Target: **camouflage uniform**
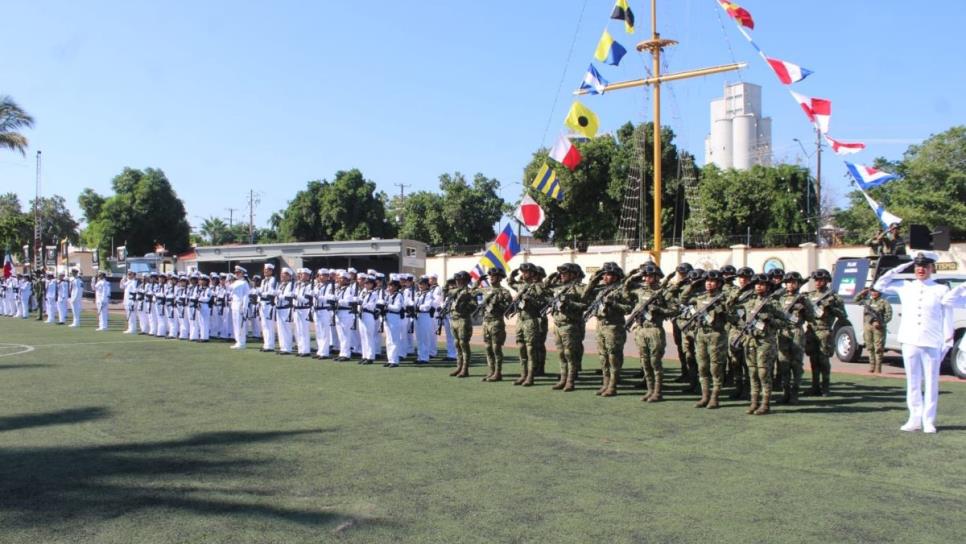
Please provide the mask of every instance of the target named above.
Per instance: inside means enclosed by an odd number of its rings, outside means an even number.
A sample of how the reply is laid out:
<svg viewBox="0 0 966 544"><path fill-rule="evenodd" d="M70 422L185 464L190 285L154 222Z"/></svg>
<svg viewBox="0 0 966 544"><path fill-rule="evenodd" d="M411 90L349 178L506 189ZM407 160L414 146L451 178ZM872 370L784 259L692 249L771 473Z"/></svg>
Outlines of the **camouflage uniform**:
<svg viewBox="0 0 966 544"><path fill-rule="evenodd" d="M483 316L483 338L486 349L486 360L489 373L483 381L502 381L502 368L504 360L503 349L506 339L506 327L504 317L504 313L512 301L512 297L509 291L502 286L493 286L488 289L475 289L474 295L482 294L483 298L480 309Z"/></svg>
<svg viewBox="0 0 966 544"><path fill-rule="evenodd" d="M650 300L646 309L641 313L630 323L640 355L647 393L641 400L648 402L656 402L662 400L663 378L663 365L662 360L666 345L666 334L663 323L666 318L677 313L677 308L667 301L664 294L660 288L654 288L643 282L640 287L629 293L636 306Z"/></svg>
<svg viewBox="0 0 966 544"><path fill-rule="evenodd" d="M729 365L733 366L732 371L735 390L729 395L730 399L735 400L747 397L750 391L750 379L746 362L746 355L744 346L735 342L744 323L745 310L744 305L746 300L755 294L749 290L754 286L750 285L745 289L736 286L729 292L727 305L733 309L733 321L728 329L729 355Z"/></svg>
<svg viewBox="0 0 966 544"><path fill-rule="evenodd" d="M881 373L882 359L884 355L884 348L887 332L886 324L892 320L892 305L881 295L875 299L869 297L867 302L863 303L864 309L863 315L864 329L864 343L869 355L869 373ZM861 293L854 298L855 302L862 302L867 299L867 291ZM875 327L875 323L879 323L879 327Z"/></svg>
<svg viewBox="0 0 966 544"><path fill-rule="evenodd" d="M557 390L572 391L579 367L584 337L583 314L587 306L582 300L583 287L577 279L562 285L558 285L553 288L554 303L550 310L554 323L554 329L556 344L560 361L560 378L553 388Z"/></svg>
<svg viewBox="0 0 966 544"><path fill-rule="evenodd" d="M748 373L751 381L751 404L747 413L761 415L768 413L772 387L772 372L777 354L777 336L780 330L788 324L785 314L769 295L760 296L756 294L750 297L744 304L745 315L750 318L755 311L760 309L750 333L744 336L743 340Z"/></svg>
<svg viewBox="0 0 966 544"><path fill-rule="evenodd" d="M822 299L815 307L815 322L807 327L806 338L806 350L809 356L812 375L812 384L808 394L827 396L829 392L830 371L831 367L830 358L833 354L832 337L832 328L836 319L841 319L847 322L847 316L843 302L839 296L833 293L826 297L830 288L826 286L822 291L816 290L809 293L810 299L814 306L817 300Z"/></svg>
<svg viewBox="0 0 966 544"><path fill-rule="evenodd" d="M707 311L690 330L694 331L696 359L702 398L694 407L703 407L716 408L723 380L723 373L728 347L728 339L727 324L730 319L727 303L727 294L719 288L713 291L707 291L694 298L695 312Z"/></svg>
<svg viewBox="0 0 966 544"><path fill-rule="evenodd" d="M694 282L681 289L676 302L683 312L674 320L674 324L680 332L680 352L682 356L682 376L687 379L681 380L690 385L684 392L696 392L698 388L698 375L695 345L695 332L693 328L689 331L684 331L680 328L687 322L691 314L685 311L693 305L694 300L703 290L702 282Z"/></svg>
<svg viewBox="0 0 966 544"><path fill-rule="evenodd" d="M598 286L593 280L587 287L583 294L584 302L597 301L598 298L603 297L592 316L597 318L597 343L603 377L603 385L597 393L602 396L614 396L619 383L620 373L623 363L623 352L626 336L624 315L628 314L632 309L632 305L621 289L619 281L615 284L604 286Z"/></svg>
<svg viewBox="0 0 966 544"><path fill-rule="evenodd" d="M457 369L452 375L459 377L469 377L469 367L471 360L470 340L472 335L472 315L478 305L472 290L467 286L457 286L447 290L445 295L454 301L450 315L450 324L454 336L457 352Z"/></svg>
<svg viewBox="0 0 966 544"><path fill-rule="evenodd" d="M672 334L679 360L681 371L678 381L685 382L690 381L689 378L687 359L684 348L682 336L679 325L678 320L672 319ZM662 286L665 291L665 298L673 304L679 304L681 293L688 285L685 279L679 278L673 273L662 282Z"/></svg>
<svg viewBox="0 0 966 544"><path fill-rule="evenodd" d="M510 287L518 292L519 300L518 304L517 339L520 351L521 369L521 376L513 384L529 386L533 385L534 371L534 366L540 359L539 348L537 344L541 337L540 311L547 302L547 293L540 283L536 282L511 281Z"/></svg>
<svg viewBox="0 0 966 544"><path fill-rule="evenodd" d="M782 329L779 335L778 352L778 371L780 385L783 391L783 402L796 404L804 366L804 359L805 337L804 326L814 324L814 309L806 296L799 297L799 293L786 292L778 301L779 306L787 314L792 326Z"/></svg>

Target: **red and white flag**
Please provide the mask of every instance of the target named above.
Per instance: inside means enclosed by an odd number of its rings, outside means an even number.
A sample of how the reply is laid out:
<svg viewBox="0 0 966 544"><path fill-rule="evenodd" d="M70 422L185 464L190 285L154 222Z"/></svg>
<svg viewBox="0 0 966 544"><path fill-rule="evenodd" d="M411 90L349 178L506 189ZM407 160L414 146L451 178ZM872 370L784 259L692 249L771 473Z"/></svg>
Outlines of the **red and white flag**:
<svg viewBox="0 0 966 544"><path fill-rule="evenodd" d="M6 251L3 266L3 278L5 279L10 277L13 273L13 264L10 253Z"/></svg>
<svg viewBox="0 0 966 544"><path fill-rule="evenodd" d="M790 91L795 100L798 102L808 118L816 127L823 134L828 132L829 128L831 112L831 104L830 100L818 98L812 98Z"/></svg>
<svg viewBox="0 0 966 544"><path fill-rule="evenodd" d="M581 162L582 158L578 150L565 135L561 135L550 151L550 157L556 161L562 164L572 171L576 168L579 163Z"/></svg>
<svg viewBox="0 0 966 544"><path fill-rule="evenodd" d="M799 82L808 76L813 72L795 64L769 57L765 57L765 59L771 67L779 79L783 84L788 85Z"/></svg>
<svg viewBox="0 0 966 544"><path fill-rule="evenodd" d="M514 215L515 218L524 226L532 232L539 228L545 219L545 213L536 201L528 195L524 195L522 200Z"/></svg>
<svg viewBox="0 0 966 544"><path fill-rule="evenodd" d="M835 153L839 155L847 155L856 153L862 151L866 147L864 143L854 142L851 143L839 141L825 134L824 137Z"/></svg>

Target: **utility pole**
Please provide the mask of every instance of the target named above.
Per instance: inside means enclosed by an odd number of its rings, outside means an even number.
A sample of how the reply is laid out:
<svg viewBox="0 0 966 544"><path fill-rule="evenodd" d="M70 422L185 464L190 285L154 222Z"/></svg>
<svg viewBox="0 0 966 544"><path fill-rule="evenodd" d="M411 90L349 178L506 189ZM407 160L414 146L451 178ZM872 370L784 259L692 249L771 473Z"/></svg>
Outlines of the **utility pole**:
<svg viewBox="0 0 966 544"><path fill-rule="evenodd" d="M44 261L45 254L41 237L42 231L40 208L41 182L41 157L42 153L39 149L36 154L36 178L34 208L34 251L33 266L35 270Z"/></svg>
<svg viewBox="0 0 966 544"><path fill-rule="evenodd" d="M817 159L816 170L816 203L818 222L817 220L816 240L817 244L821 242L820 233L823 226L823 213L821 195L822 154L822 135L820 130L816 127L816 155Z"/></svg>
<svg viewBox="0 0 966 544"><path fill-rule="evenodd" d="M397 183L393 185L400 187L399 208L396 218L397 223L402 223L402 207L404 202L405 196L405 189L412 186L408 184Z"/></svg>
<svg viewBox="0 0 966 544"><path fill-rule="evenodd" d="M260 203L260 199L256 195L253 190L250 190L248 201L249 213L249 244L254 244L254 210L256 206Z"/></svg>
<svg viewBox="0 0 966 544"><path fill-rule="evenodd" d="M657 29L657 0L651 0L651 18L652 34L651 39L638 44L636 49L640 52L649 51L652 57L652 74L647 78L609 84L605 86L603 92L620 89L651 85L654 91L653 116L653 188L654 242L651 252L652 259L659 265L662 251L662 201L662 184L661 159L662 155L661 128L661 99L660 88L662 83L736 70L744 68L746 63L737 63L661 75L661 54L664 48L678 44L676 40L662 39ZM585 88L574 93L578 95L589 94ZM643 224L640 229L643 233Z"/></svg>
<svg viewBox="0 0 966 544"><path fill-rule="evenodd" d="M233 215L234 211L238 211L238 209L234 208L226 208L227 211L229 211L229 229L230 231L233 227Z"/></svg>

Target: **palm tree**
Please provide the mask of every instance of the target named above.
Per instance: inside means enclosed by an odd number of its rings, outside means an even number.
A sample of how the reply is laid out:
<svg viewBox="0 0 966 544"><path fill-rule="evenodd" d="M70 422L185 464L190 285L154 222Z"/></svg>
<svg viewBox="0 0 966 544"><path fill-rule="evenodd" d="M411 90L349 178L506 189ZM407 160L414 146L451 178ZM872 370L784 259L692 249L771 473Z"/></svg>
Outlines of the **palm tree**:
<svg viewBox="0 0 966 544"><path fill-rule="evenodd" d="M0 98L0 148L7 148L12 150L19 151L24 155L28 144L28 139L16 130L23 128L31 128L34 122L33 118L25 112L8 96L3 95Z"/></svg>
<svg viewBox="0 0 966 544"><path fill-rule="evenodd" d="M220 218L214 217L210 217L205 219L200 227L199 232L211 245L221 245L226 241L230 234L227 224Z"/></svg>

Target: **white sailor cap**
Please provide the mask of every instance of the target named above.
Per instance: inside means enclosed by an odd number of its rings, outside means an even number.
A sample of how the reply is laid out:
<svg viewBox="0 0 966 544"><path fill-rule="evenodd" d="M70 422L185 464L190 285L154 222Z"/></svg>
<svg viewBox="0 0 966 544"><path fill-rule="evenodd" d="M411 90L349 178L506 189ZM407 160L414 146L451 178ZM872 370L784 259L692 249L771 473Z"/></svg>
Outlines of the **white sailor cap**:
<svg viewBox="0 0 966 544"><path fill-rule="evenodd" d="M321 268L317 270L317 275L327 275L329 274L329 270L325 268Z"/></svg>
<svg viewBox="0 0 966 544"><path fill-rule="evenodd" d="M206 274L201 274L197 277L202 280L210 280L210 277Z"/></svg>
<svg viewBox="0 0 966 544"><path fill-rule="evenodd" d="M368 275L364 273L358 273L356 279L358 280L362 279L361 280L371 279L372 278Z"/></svg>
<svg viewBox="0 0 966 544"><path fill-rule="evenodd" d="M396 273L390 273L389 277L390 281L398 281L399 277L400 276Z"/></svg>
<svg viewBox="0 0 966 544"><path fill-rule="evenodd" d="M341 269L337 271L337 275L341 278L347 278L349 277L349 273L346 271Z"/></svg>
<svg viewBox="0 0 966 544"><path fill-rule="evenodd" d="M368 275L375 276L377 273L377 271L371 268L366 271L366 272Z"/></svg>
<svg viewBox="0 0 966 544"><path fill-rule="evenodd" d="M294 275L294 271L289 267L284 267L281 272L286 274L293 275Z"/></svg>
<svg viewBox="0 0 966 544"><path fill-rule="evenodd" d="M271 263L267 262L265 262L263 268L274 270L275 269L275 265Z"/></svg>
<svg viewBox="0 0 966 544"><path fill-rule="evenodd" d="M357 270L355 268L351 267L350 266L347 270L347 273L352 274L357 274Z"/></svg>
<svg viewBox="0 0 966 544"><path fill-rule="evenodd" d="M236 273L240 272L244 274L248 272L247 271L244 267L237 265L234 268L234 272Z"/></svg>
<svg viewBox="0 0 966 544"><path fill-rule="evenodd" d="M431 273L427 276L432 279L438 279L439 277L438 273L434 272Z"/></svg>

